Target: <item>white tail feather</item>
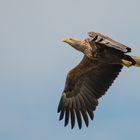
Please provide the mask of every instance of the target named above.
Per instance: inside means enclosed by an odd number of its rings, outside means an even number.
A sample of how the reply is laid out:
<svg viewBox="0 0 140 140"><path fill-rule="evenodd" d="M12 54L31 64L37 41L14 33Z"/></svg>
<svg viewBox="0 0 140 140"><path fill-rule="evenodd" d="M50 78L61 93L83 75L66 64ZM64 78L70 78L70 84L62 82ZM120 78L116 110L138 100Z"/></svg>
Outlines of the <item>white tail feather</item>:
<svg viewBox="0 0 140 140"><path fill-rule="evenodd" d="M136 62L135 66L140 67L140 57L135 56L131 56Z"/></svg>

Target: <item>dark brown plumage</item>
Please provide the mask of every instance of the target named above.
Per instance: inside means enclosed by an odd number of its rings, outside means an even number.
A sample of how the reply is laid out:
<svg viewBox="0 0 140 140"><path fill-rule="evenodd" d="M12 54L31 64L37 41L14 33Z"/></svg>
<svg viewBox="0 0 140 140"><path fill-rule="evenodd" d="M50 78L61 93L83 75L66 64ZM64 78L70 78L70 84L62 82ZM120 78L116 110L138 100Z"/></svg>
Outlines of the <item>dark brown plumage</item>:
<svg viewBox="0 0 140 140"><path fill-rule="evenodd" d="M65 86L58 108L58 113L60 113L60 120L65 119L65 124L63 125L67 126L69 122L70 119L71 121L71 127L72 129L75 125L76 120L77 120L79 128L80 130L82 126L82 119L83 119L87 127L89 124L89 116L92 121L94 117L94 109L95 111L97 104L98 106L98 99L103 95L104 95L115 79L117 77L123 66L128 66L126 67L132 66L134 65L139 66L140 62L140 58L134 59L136 58L125 54L126 53L131 51L131 49L130 48L111 39L99 33L91 32L89 32L89 38L86 39L82 41L78 41L70 38L64 39L64 43L65 42L69 44L76 49L84 53L84 57L80 63L73 69L68 73L66 80Z"/></svg>

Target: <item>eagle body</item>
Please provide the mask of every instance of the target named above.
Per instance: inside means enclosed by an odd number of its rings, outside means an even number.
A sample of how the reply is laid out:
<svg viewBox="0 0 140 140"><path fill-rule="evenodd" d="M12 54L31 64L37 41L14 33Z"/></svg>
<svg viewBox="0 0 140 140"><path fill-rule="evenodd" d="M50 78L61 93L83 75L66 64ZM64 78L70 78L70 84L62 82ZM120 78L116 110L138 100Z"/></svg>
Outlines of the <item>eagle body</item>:
<svg viewBox="0 0 140 140"><path fill-rule="evenodd" d="M65 118L65 124L64 124L66 127L71 119L71 128L74 128L76 119L80 130L82 126L82 121L83 119L87 127L89 124L89 117L92 121L94 117L94 112L98 104L98 100L101 96L105 94L106 92L118 75L123 67L124 66L130 67L131 66L140 66L140 57L130 56L125 53L131 52L131 48L128 47L120 43L115 41L110 38L99 33L92 32L88 32L89 37L84 40L80 41L74 39L68 38L64 39L64 42L68 43L70 45L77 50L83 52L84 56L82 60L76 67L69 71L69 72L66 79L65 87L60 100L58 108L58 113L60 113L60 118L58 119L63 120L61 119Z"/></svg>

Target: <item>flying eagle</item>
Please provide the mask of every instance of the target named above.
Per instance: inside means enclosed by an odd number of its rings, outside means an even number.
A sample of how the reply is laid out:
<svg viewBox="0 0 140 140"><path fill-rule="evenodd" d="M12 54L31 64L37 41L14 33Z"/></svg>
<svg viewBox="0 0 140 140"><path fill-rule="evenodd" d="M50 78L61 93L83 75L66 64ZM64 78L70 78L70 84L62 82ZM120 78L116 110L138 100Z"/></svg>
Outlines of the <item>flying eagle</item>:
<svg viewBox="0 0 140 140"><path fill-rule="evenodd" d="M84 55L83 59L82 60L76 67L69 71L66 79L65 86L64 90L61 97L58 108L58 113L60 113L60 117L59 120L65 119L64 125L67 126L69 122L70 119L71 121L71 128L73 129L75 125L76 120L77 120L79 128L80 130L82 126L82 118L88 128L89 122L89 116L92 121L94 117L94 112L98 104L98 100L101 96L105 94L108 89L112 84L115 79L116 78L123 67L124 66L129 67L133 66L137 66L140 67L140 57L132 56L126 54L126 53L131 52L131 48L128 47L118 42L113 40L110 38L99 33L94 32L90 32L88 33L89 37L84 40L80 41L70 38L65 38L63 41L67 43L77 50L83 53Z"/></svg>

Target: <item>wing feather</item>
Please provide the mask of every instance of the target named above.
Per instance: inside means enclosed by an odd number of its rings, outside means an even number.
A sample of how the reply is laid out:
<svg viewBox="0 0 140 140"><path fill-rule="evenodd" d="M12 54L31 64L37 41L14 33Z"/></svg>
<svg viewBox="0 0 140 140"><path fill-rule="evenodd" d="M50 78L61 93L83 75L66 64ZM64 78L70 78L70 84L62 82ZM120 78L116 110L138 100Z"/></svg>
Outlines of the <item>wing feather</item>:
<svg viewBox="0 0 140 140"><path fill-rule="evenodd" d="M87 112L85 110L81 110L82 115L85 123L88 128L89 123L88 116L87 117Z"/></svg>
<svg viewBox="0 0 140 140"><path fill-rule="evenodd" d="M65 126L67 126L69 121L69 111L71 111L67 108L65 112Z"/></svg>
<svg viewBox="0 0 140 140"><path fill-rule="evenodd" d="M131 52L131 48L128 47L112 39L107 36L104 35L100 33L92 32L88 32L88 35L92 38L91 42L92 41L95 43L99 43L97 44L103 45L107 47L110 47L116 49L125 53L130 52Z"/></svg>
<svg viewBox="0 0 140 140"><path fill-rule="evenodd" d="M64 110L61 110L61 111L60 115L59 120L62 120L64 116Z"/></svg>
<svg viewBox="0 0 140 140"><path fill-rule="evenodd" d="M93 111L88 108L87 111L91 120L95 119L94 118L94 114Z"/></svg>
<svg viewBox="0 0 140 140"><path fill-rule="evenodd" d="M92 121L94 117L94 109L95 111L97 104L98 106L98 99L103 95L104 95L107 90L111 85L115 79L118 75L122 68L122 65L116 64L103 64L95 63L94 60L90 60L85 56L84 58L78 66L69 72L67 77L65 86L58 108L58 112L60 112L60 119L61 121L64 117L65 114L65 126L69 123L69 119L71 119L71 128L74 128L76 119L75 118L76 116L78 124L80 130L82 126L82 117L87 127L89 123L89 121L88 116Z"/></svg>
<svg viewBox="0 0 140 140"><path fill-rule="evenodd" d="M73 129L75 125L75 116L74 109L70 109L71 119L71 128Z"/></svg>
<svg viewBox="0 0 140 140"><path fill-rule="evenodd" d="M79 128L80 130L82 126L82 119L80 111L77 109L75 110L76 114L77 120Z"/></svg>

